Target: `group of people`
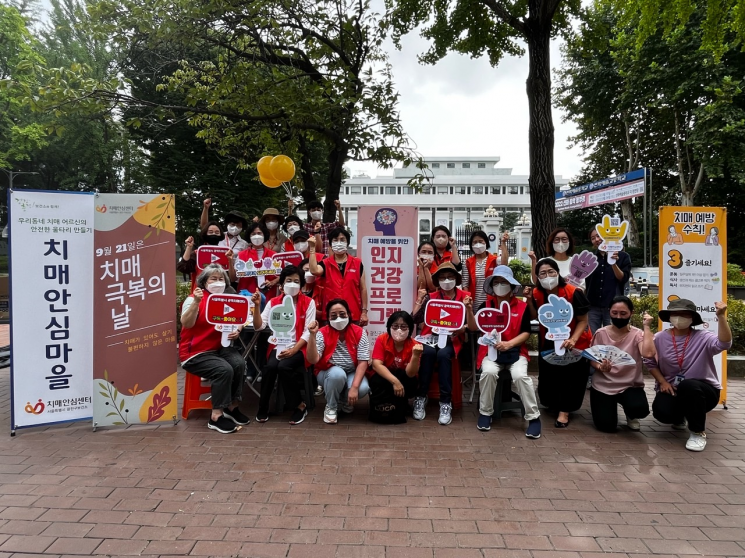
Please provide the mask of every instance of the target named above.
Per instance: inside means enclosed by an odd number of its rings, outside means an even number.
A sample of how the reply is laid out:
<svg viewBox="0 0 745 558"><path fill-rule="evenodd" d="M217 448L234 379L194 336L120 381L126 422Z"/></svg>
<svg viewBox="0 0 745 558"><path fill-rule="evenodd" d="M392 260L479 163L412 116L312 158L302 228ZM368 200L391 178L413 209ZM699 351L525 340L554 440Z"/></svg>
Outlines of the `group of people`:
<svg viewBox="0 0 745 558"><path fill-rule="evenodd" d="M311 368L318 384L316 395L325 395L324 423L336 424L340 413L352 413L358 400L370 395L371 421L404 422L409 411L415 420L425 419L432 375L437 372L440 425L452 423L453 363L465 345L479 338L476 367L480 372L478 430L490 431L499 376L508 373L524 409L527 438L541 437L541 407L555 416L554 428L568 428L572 413L581 408L589 379L591 415L596 428L607 433L618 430L617 404L621 404L628 428L637 431L650 410L643 381L642 362L656 381L652 413L659 422L690 431L686 447L694 452L704 450L706 414L717 405L721 388L712 357L731 346L732 338L723 301L716 304L717 332L693 328L704 323L693 302L675 299L658 316L673 327L653 334L651 315L643 315L643 331L629 324L634 311L633 301L623 294L632 266L628 253L605 253L598 249L603 240L593 229L589 238L596 248L597 268L581 281L567 281L575 243L569 231L560 227L549 235L546 249L550 256L537 260L531 251L533 285L520 285L508 264L507 233L502 236L497 254L492 253L488 234L478 230L472 233L468 244L473 255L461 262L456 243L447 227L439 226L417 248L416 304L389 315L384 332L371 343L364 328L368 322L364 266L359 258L348 253L350 238L337 200L338 221L324 224L321 203L309 203L306 221L291 213L287 217L271 207L251 222L237 211L225 216L225 228L208 218L209 202L204 203L201 242L229 247L229 269L212 264L197 273L193 255L194 238L189 238L178 268L193 275L193 293L182 306L180 355L184 369L212 382L213 411L207 427L227 434L250 421L238 408L247 365L236 348L220 346L221 334L205 321L205 293L239 292L251 298L253 311L248 323L255 332L268 328L271 311L291 296L296 322L287 335L292 342L278 347L267 345L256 422L269 421L269 405L275 382L279 382L290 412L289 424L303 423L309 411L302 397L303 376ZM566 354L578 357L553 360L555 342L547 339L547 330L541 325L538 335L538 391L528 373L530 325L553 294L573 308L569 337L560 343ZM423 318L429 300L460 301L466 307L466 323L448 335L443 347ZM238 263L270 257L280 251L298 251L304 256L299 265L286 265L278 276L236 277ZM475 315L482 308L504 309L505 302L511 313L508 327L489 341L479 330ZM583 352L596 345L612 346L631 358L618 362L591 357ZM229 336L235 340L241 333L240 328Z"/></svg>

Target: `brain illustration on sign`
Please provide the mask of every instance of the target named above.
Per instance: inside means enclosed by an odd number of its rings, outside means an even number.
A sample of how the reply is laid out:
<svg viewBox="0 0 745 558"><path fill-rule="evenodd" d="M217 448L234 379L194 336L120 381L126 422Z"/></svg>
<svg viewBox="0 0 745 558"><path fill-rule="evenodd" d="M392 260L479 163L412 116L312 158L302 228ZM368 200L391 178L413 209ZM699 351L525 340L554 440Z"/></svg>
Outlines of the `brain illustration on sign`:
<svg viewBox="0 0 745 558"><path fill-rule="evenodd" d="M510 319L510 304L506 301L502 301L498 309L492 308L484 308L478 311L475 316L478 328L484 333L489 333L493 331L500 333L504 331L509 327Z"/></svg>
<svg viewBox="0 0 745 558"><path fill-rule="evenodd" d="M376 231L381 232L385 236L396 236L395 225L398 219L398 214L393 208L381 208L376 212L374 226Z"/></svg>
<svg viewBox="0 0 745 558"><path fill-rule="evenodd" d="M277 337L286 337L289 332L295 327L295 310L292 297L286 295L281 304L276 306L272 307L269 317L269 327L274 332Z"/></svg>
<svg viewBox="0 0 745 558"><path fill-rule="evenodd" d="M548 303L540 307L538 311L538 317L539 321L548 331L546 339L551 340L566 339L572 334L569 325L573 318L573 309L570 303L565 299L549 294Z"/></svg>

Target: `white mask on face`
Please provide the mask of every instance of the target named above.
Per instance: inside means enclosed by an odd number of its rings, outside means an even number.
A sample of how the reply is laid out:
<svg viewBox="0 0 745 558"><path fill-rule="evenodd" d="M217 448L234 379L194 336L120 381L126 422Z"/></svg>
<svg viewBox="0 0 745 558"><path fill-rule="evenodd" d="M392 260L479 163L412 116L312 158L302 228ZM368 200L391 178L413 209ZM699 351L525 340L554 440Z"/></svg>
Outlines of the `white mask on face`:
<svg viewBox="0 0 745 558"><path fill-rule="evenodd" d="M300 289L300 285L297 283L292 283L288 282L283 285L283 290L286 295L293 297L299 293Z"/></svg>
<svg viewBox="0 0 745 558"><path fill-rule="evenodd" d="M672 326L680 330L686 329L691 326L692 322L692 318L681 316L670 316L670 322Z"/></svg>
<svg viewBox="0 0 745 558"><path fill-rule="evenodd" d="M210 293L215 294L220 294L224 292L226 287L226 283L222 281L214 282L207 285L207 289Z"/></svg>
<svg viewBox="0 0 745 558"><path fill-rule="evenodd" d="M311 283L315 282L315 277L311 272L307 271L305 273L305 277L306 283Z"/></svg>
<svg viewBox="0 0 745 558"><path fill-rule="evenodd" d="M434 256L429 254L420 254L420 258L426 263L432 263L433 259L434 261Z"/></svg>
<svg viewBox="0 0 745 558"><path fill-rule="evenodd" d="M311 211L310 214L312 219L316 220L320 220L323 216L323 212L321 211Z"/></svg>
<svg viewBox="0 0 745 558"><path fill-rule="evenodd" d="M274 221L270 221L272 222L266 222L267 229L271 231L276 230L278 227L278 222Z"/></svg>
<svg viewBox="0 0 745 558"><path fill-rule="evenodd" d="M339 242L332 242L332 249L334 253L339 254L343 254L347 252L347 243L343 241Z"/></svg>
<svg viewBox="0 0 745 558"><path fill-rule="evenodd" d="M408 336L408 331L396 330L392 330L391 333L391 337L397 342L402 342L406 340Z"/></svg>
<svg viewBox="0 0 745 558"><path fill-rule="evenodd" d="M508 284L500 284L502 283L498 284L494 287L494 291L497 296L505 296L511 292L512 290L512 285Z"/></svg>
<svg viewBox="0 0 745 558"><path fill-rule="evenodd" d="M335 329L339 331L343 330L348 324L349 322L349 318L345 318L337 317L336 319L332 320L329 322L331 326Z"/></svg>
<svg viewBox="0 0 745 558"><path fill-rule="evenodd" d="M541 285L547 290L549 291L553 289L558 286L559 281L558 276L553 276L555 277L551 277L541 278L540 281Z"/></svg>
<svg viewBox="0 0 745 558"><path fill-rule="evenodd" d="M249 238L251 239L251 243L255 246L259 246L263 244L264 242L264 236L262 235L253 235Z"/></svg>
<svg viewBox="0 0 745 558"><path fill-rule="evenodd" d="M448 291L454 288L456 281L455 279L449 279L447 280L440 280L439 283L440 288L445 291Z"/></svg>
<svg viewBox="0 0 745 558"><path fill-rule="evenodd" d="M297 251L305 253L308 249L308 242L300 242L295 244L294 245L294 249Z"/></svg>
<svg viewBox="0 0 745 558"><path fill-rule="evenodd" d="M439 238L435 238L434 242L437 247L441 248L446 246L448 241L446 238L438 237Z"/></svg>
<svg viewBox="0 0 745 558"><path fill-rule="evenodd" d="M569 246L569 243L556 242L558 243L553 243L553 248L556 253L564 253L568 250Z"/></svg>
<svg viewBox="0 0 745 558"><path fill-rule="evenodd" d="M472 244L472 250L475 254L479 255L485 252L486 248L486 245L482 243Z"/></svg>
<svg viewBox="0 0 745 558"><path fill-rule="evenodd" d="M232 236L234 236L238 235L242 232L242 228L234 225L229 225L227 228L228 233Z"/></svg>
<svg viewBox="0 0 745 558"><path fill-rule="evenodd" d="M288 234L292 235L296 232L300 230L300 227L297 225L291 225L287 227L287 230Z"/></svg>

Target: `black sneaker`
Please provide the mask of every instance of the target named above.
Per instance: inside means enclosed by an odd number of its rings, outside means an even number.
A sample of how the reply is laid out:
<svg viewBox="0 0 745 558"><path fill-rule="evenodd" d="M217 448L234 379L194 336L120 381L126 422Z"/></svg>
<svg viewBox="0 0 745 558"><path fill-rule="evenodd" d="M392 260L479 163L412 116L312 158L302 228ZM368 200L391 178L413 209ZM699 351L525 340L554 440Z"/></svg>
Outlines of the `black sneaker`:
<svg viewBox="0 0 745 558"><path fill-rule="evenodd" d="M294 410L289 422L292 425L296 425L302 423L305 419L308 413L307 407L302 410L298 408Z"/></svg>
<svg viewBox="0 0 745 558"><path fill-rule="evenodd" d="M244 426L250 424L250 419L240 411L238 407L237 407L231 411L227 408L223 410L223 415L234 422L235 424Z"/></svg>
<svg viewBox="0 0 745 558"><path fill-rule="evenodd" d="M208 423L208 428L212 429L225 434L232 433L237 431L237 427L235 423L224 415L215 420L210 419Z"/></svg>
<svg viewBox="0 0 745 558"><path fill-rule="evenodd" d="M264 423L268 421L269 419L268 413L260 410L257 413L255 420L259 423Z"/></svg>

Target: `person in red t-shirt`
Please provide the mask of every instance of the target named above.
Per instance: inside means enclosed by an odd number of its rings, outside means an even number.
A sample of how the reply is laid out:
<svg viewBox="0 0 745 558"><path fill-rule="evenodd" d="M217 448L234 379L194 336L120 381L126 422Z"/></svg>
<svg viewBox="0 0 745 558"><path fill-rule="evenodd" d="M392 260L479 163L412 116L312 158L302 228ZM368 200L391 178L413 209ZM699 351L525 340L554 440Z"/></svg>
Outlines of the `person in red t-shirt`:
<svg viewBox="0 0 745 558"><path fill-rule="evenodd" d="M411 336L414 331L414 319L407 311L396 311L388 318L386 326L387 333L381 335L376 339L372 355L372 370L368 369L369 384L372 393L384 392L390 397L403 399L402 404L406 403L406 399L415 397L418 385L418 374L421 355L423 351L423 346L413 340Z"/></svg>

